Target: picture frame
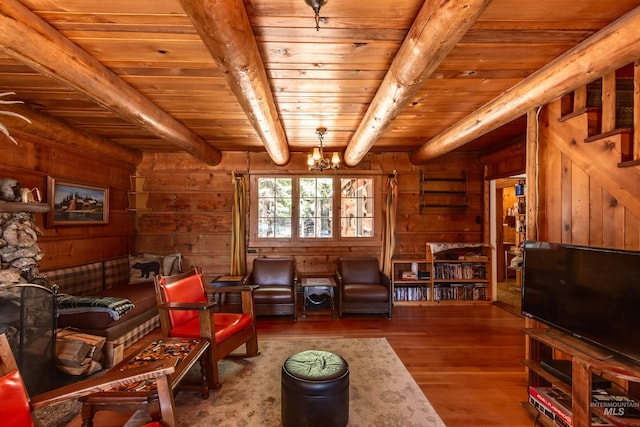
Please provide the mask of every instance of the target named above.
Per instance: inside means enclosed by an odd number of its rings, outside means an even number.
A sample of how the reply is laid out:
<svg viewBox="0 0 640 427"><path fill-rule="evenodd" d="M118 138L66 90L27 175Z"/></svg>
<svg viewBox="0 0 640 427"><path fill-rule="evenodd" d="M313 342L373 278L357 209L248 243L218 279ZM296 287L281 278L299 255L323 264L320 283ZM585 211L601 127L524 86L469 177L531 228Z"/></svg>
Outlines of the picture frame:
<svg viewBox="0 0 640 427"><path fill-rule="evenodd" d="M50 207L47 219L47 226L108 224L109 218L109 187L58 179L48 176L48 203Z"/></svg>

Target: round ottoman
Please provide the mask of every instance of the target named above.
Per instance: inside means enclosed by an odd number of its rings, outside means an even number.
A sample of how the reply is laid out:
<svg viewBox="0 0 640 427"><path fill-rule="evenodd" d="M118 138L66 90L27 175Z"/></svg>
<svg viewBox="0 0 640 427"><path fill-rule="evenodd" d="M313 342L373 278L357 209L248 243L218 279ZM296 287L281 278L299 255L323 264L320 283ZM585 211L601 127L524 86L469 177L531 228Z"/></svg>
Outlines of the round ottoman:
<svg viewBox="0 0 640 427"><path fill-rule="evenodd" d="M285 427L343 427L347 425L349 414L349 374L348 363L340 356L330 352L318 350L308 350L296 354L288 358L284 363L282 368L281 389L281 412L282 422Z"/></svg>

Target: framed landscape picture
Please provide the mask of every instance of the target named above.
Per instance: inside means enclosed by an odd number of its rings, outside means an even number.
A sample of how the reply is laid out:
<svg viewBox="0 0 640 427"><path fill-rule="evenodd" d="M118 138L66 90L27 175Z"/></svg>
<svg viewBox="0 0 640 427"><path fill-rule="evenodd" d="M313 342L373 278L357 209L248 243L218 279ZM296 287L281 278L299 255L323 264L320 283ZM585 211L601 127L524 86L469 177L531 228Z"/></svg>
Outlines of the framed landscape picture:
<svg viewBox="0 0 640 427"><path fill-rule="evenodd" d="M48 202L50 206L47 222L48 226L77 225L102 224L107 224L109 217L109 191L108 187L99 186L60 180L52 177L48 177Z"/></svg>

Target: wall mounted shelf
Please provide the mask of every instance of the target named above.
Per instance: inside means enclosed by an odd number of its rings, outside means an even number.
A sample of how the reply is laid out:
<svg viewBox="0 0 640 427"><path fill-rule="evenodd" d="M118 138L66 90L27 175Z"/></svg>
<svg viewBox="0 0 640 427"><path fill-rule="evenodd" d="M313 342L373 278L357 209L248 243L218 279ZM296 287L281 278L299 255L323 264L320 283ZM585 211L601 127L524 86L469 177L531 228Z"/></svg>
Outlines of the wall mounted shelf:
<svg viewBox="0 0 640 427"><path fill-rule="evenodd" d="M447 172L441 172L428 174L421 170L420 173L420 212L424 208L468 208L467 185L467 178L466 171L445 173Z"/></svg>
<svg viewBox="0 0 640 427"><path fill-rule="evenodd" d="M144 191L144 185L146 178L138 173L136 173L130 177L131 183L131 191L127 192L128 198L128 202L129 206L127 210L132 211L150 211L151 209L147 207L148 197L148 193Z"/></svg>

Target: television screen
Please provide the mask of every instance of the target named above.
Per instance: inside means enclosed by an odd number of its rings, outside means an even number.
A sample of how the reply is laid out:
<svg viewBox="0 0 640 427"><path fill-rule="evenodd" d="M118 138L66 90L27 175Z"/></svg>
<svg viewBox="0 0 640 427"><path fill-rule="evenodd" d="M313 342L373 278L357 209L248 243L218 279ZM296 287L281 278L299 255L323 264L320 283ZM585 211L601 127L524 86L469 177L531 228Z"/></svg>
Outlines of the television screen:
<svg viewBox="0 0 640 427"><path fill-rule="evenodd" d="M527 316L632 359L640 364L640 341L638 334L640 327L640 252L540 242L527 241L524 245L522 300L522 313Z"/></svg>

